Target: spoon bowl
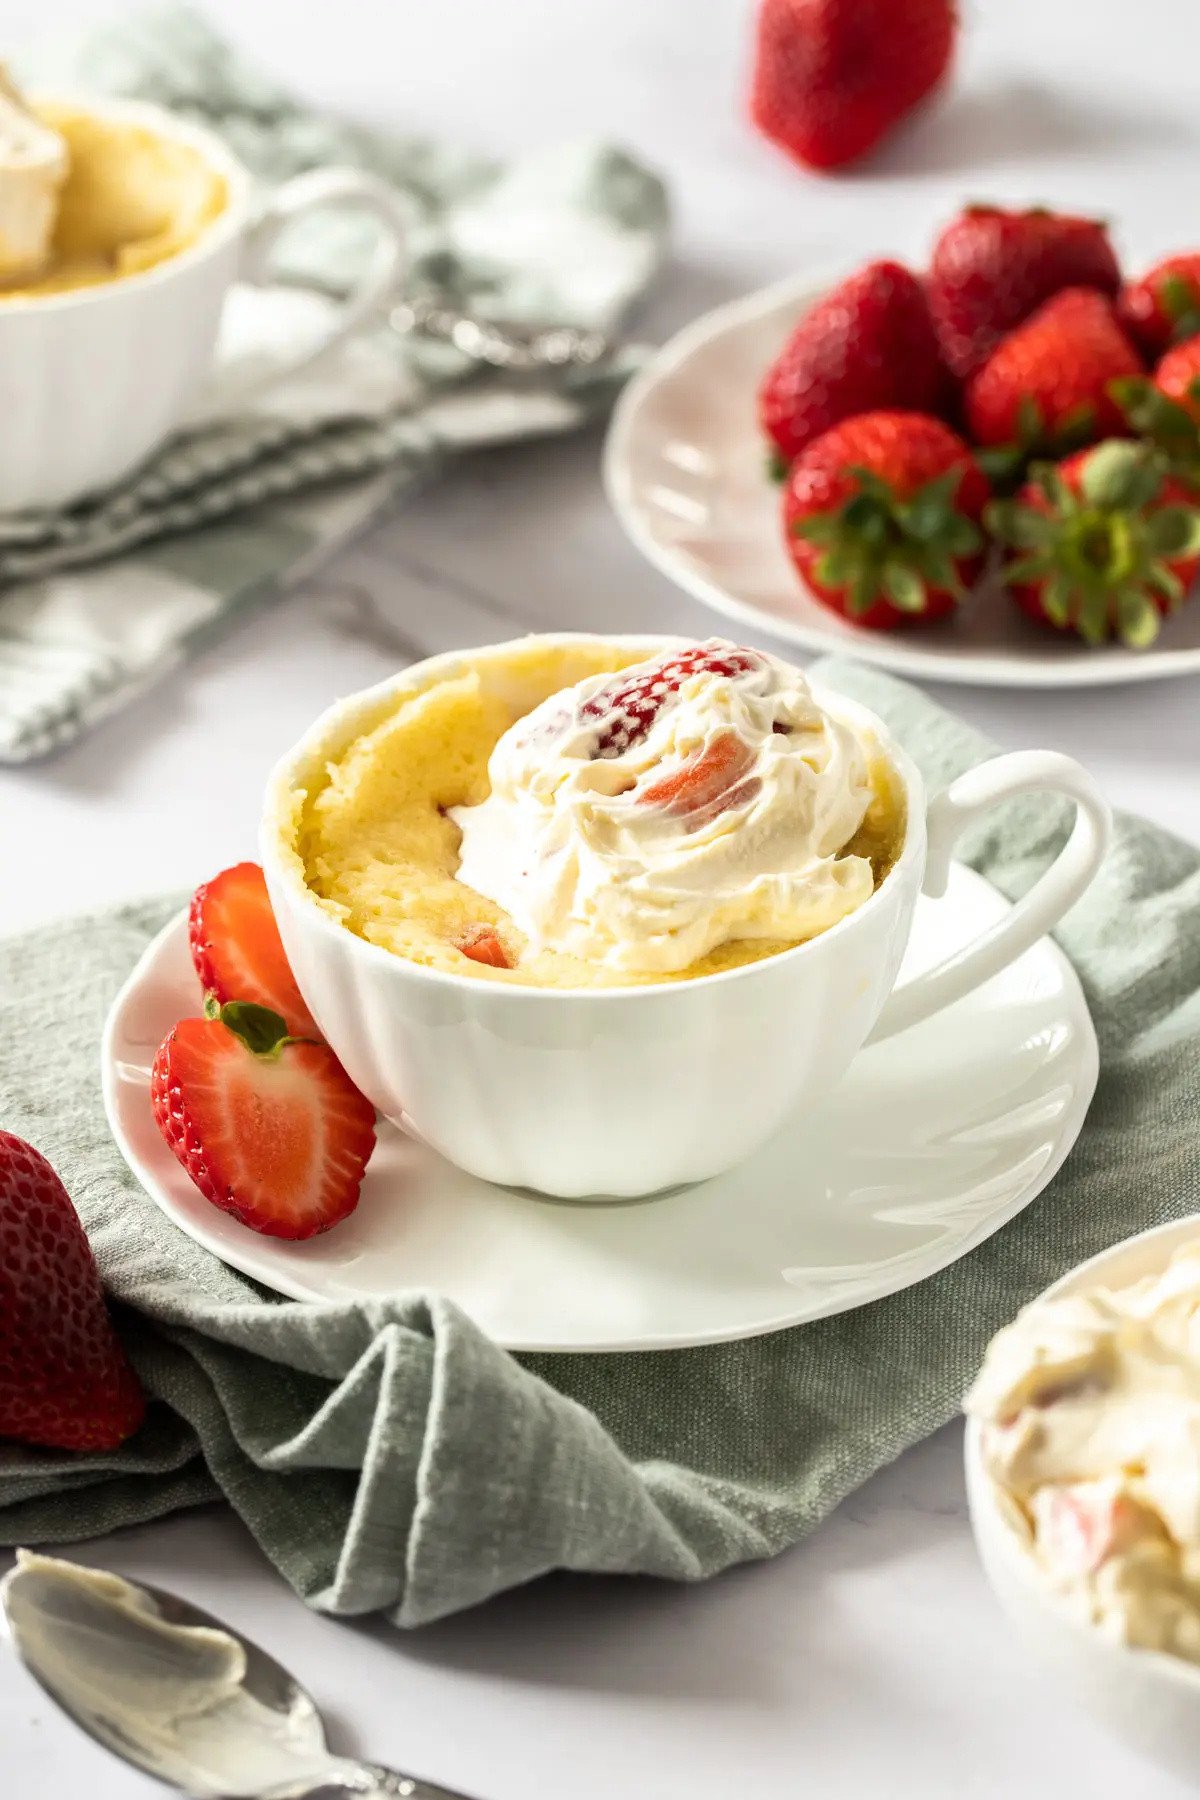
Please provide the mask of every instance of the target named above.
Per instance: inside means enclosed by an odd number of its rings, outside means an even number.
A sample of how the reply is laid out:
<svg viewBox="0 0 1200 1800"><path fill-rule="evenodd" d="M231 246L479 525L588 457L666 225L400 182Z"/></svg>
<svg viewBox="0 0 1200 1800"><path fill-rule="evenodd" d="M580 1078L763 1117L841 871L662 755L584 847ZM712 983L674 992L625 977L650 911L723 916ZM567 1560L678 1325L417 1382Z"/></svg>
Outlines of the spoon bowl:
<svg viewBox="0 0 1200 1800"><path fill-rule="evenodd" d="M160 1589L60 1560L20 1553L17 1566L0 1584L0 1614L15 1651L40 1686L93 1739L144 1772L201 1800L332 1800L338 1795L403 1796L413 1800L466 1800L463 1796L381 1768L330 1755L319 1710L308 1692L268 1653L196 1606Z"/></svg>

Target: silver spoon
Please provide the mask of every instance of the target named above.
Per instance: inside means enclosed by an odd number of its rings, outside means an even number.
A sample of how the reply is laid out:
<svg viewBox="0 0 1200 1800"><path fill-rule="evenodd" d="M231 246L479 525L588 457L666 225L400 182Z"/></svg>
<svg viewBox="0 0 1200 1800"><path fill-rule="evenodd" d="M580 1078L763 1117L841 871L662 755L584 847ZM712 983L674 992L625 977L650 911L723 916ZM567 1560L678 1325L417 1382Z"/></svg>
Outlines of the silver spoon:
<svg viewBox="0 0 1200 1800"><path fill-rule="evenodd" d="M332 1756L326 1748L323 1722L311 1697L276 1660L202 1610L164 1591L71 1563L21 1552L17 1565L0 1584L0 1611L16 1653L43 1689L96 1741L145 1772L202 1800L330 1800L351 1794L379 1800L467 1800L460 1794L374 1765Z"/></svg>

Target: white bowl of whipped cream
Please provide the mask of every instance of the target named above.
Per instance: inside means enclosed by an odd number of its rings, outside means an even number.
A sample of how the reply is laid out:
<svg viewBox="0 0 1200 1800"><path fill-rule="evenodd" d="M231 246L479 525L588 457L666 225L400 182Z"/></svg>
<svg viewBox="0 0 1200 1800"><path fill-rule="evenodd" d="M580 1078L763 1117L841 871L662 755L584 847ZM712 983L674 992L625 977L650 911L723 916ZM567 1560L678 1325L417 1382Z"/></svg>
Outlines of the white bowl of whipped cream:
<svg viewBox="0 0 1200 1800"><path fill-rule="evenodd" d="M1034 1652L1061 1675L1083 1704L1109 1728L1192 1783L1200 1769L1200 1215L1136 1235L1088 1261L1049 1288L994 1338L967 1400L966 1472L972 1524L985 1571L1002 1604Z"/></svg>

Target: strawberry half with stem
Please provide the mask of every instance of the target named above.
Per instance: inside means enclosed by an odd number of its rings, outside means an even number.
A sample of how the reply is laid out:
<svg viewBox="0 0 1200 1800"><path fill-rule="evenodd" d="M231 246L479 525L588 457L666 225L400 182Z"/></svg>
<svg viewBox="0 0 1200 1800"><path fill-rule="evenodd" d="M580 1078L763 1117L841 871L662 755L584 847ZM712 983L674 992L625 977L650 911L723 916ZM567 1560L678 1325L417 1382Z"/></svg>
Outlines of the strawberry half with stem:
<svg viewBox="0 0 1200 1800"><path fill-rule="evenodd" d="M195 890L189 913L189 940L194 967L206 994L214 994L217 1000L251 1002L283 1014L293 1036L320 1037L319 1031L303 999L288 962L268 894L263 869L256 863L244 862L227 869Z"/></svg>
<svg viewBox="0 0 1200 1800"><path fill-rule="evenodd" d="M965 412L971 437L978 445L1003 447L1012 464L1033 451L1060 452L1121 432L1126 422L1109 389L1114 380L1143 372L1140 358L1118 324L1110 302L1092 289L1068 288L1045 303L1001 342L965 388Z"/></svg>
<svg viewBox="0 0 1200 1800"><path fill-rule="evenodd" d="M953 610L977 577L982 566L984 543L979 521L990 490L966 443L940 421L914 413L876 412L848 420L813 443L793 465L783 497L788 549L804 581L822 602L859 625L885 629L918 618L932 619Z"/></svg>
<svg viewBox="0 0 1200 1800"><path fill-rule="evenodd" d="M941 83L952 59L958 23L954 0L761 0L756 26L750 111L757 129L799 161L817 169L835 168L863 156Z"/></svg>
<svg viewBox="0 0 1200 1800"><path fill-rule="evenodd" d="M1116 255L1103 222L1038 208L1016 211L981 205L967 207L943 229L935 243L926 284L929 305L943 359L954 375L964 380L985 362L1000 341L1045 301L1065 288L1092 288L1110 296L1117 294L1121 279Z"/></svg>
<svg viewBox="0 0 1200 1800"><path fill-rule="evenodd" d="M1117 313L1124 329L1149 357L1158 357L1172 344L1200 333L1200 255L1200 251L1178 254L1162 260L1137 279L1126 283L1118 296Z"/></svg>
<svg viewBox="0 0 1200 1800"><path fill-rule="evenodd" d="M896 262L874 262L826 293L802 317L759 385L758 411L761 428L785 463L791 461L815 438L850 416L883 409L904 409L938 414L948 404L949 380L939 354L925 293L915 274Z"/></svg>
<svg viewBox="0 0 1200 1800"><path fill-rule="evenodd" d="M205 1018L184 1019L169 1033L156 1055L150 1092L155 1119L169 1147L205 1198L255 1231L280 1238L305 1239L332 1228L357 1206L362 1177L375 1141L375 1108L356 1088L326 1044L290 1037L283 1016L253 1003L211 1001Z"/></svg>
<svg viewBox="0 0 1200 1800"><path fill-rule="evenodd" d="M146 1400L109 1319L99 1273L81 1221L60 1178L45 1157L15 1134L0 1130L0 1412L0 1437L72 1451L109 1451L125 1441L142 1423Z"/></svg>
<svg viewBox="0 0 1200 1800"><path fill-rule="evenodd" d="M1057 466L1040 465L1015 500L994 502L985 514L988 527L1009 553L1002 575L1023 611L1057 629L1077 632L1087 643L1098 644L1115 635L1131 646L1144 647L1156 638L1162 616L1181 605L1200 566L1200 510L1186 488L1174 479L1150 446L1115 439L1078 453Z"/></svg>

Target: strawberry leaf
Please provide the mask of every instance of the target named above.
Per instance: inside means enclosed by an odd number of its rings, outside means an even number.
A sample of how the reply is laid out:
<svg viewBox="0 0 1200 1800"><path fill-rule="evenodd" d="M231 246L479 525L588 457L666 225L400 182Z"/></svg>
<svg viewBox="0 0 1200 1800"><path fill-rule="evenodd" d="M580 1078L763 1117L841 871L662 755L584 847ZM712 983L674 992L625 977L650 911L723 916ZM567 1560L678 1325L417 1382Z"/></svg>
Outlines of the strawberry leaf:
<svg viewBox="0 0 1200 1800"><path fill-rule="evenodd" d="M872 571L866 568L860 568L850 585L847 601L847 611L852 616L857 616L867 611L875 602L878 596L876 580Z"/></svg>
<svg viewBox="0 0 1200 1800"><path fill-rule="evenodd" d="M1162 469L1141 444L1124 440L1110 440L1098 445L1089 455L1082 469L1081 486L1085 500L1093 506L1106 510L1140 511L1158 495L1162 485Z"/></svg>
<svg viewBox="0 0 1200 1800"><path fill-rule="evenodd" d="M1172 456L1195 456L1200 450L1200 436L1195 422L1184 407L1171 399L1145 377L1120 377L1108 383L1108 392L1134 431L1150 440Z"/></svg>
<svg viewBox="0 0 1200 1800"><path fill-rule="evenodd" d="M767 446L765 458L765 469L768 480L777 485L782 484L788 476L790 465L788 459L777 446Z"/></svg>
<svg viewBox="0 0 1200 1800"><path fill-rule="evenodd" d="M1021 445L1002 445L976 450L975 461L994 489L1007 491L1018 484L1023 473L1028 453Z"/></svg>
<svg viewBox="0 0 1200 1800"><path fill-rule="evenodd" d="M1167 604L1168 610L1174 611L1183 601L1186 591L1183 581L1169 566L1163 563L1154 563L1148 570L1145 578L1148 587L1159 594Z"/></svg>
<svg viewBox="0 0 1200 1800"><path fill-rule="evenodd" d="M1043 441L1044 421L1042 412L1037 402L1029 394L1021 395L1018 405L1015 420L1018 445L1028 451Z"/></svg>
<svg viewBox="0 0 1200 1800"><path fill-rule="evenodd" d="M990 534L1004 545L1019 549L1035 549L1052 541L1057 531L1057 522L1035 508L1007 500L990 502L984 513L985 525Z"/></svg>
<svg viewBox="0 0 1200 1800"><path fill-rule="evenodd" d="M250 1002L231 1001L223 1004L219 1012L220 1019L256 1056L276 1056L284 1042L288 1040L287 1022L281 1015L266 1007Z"/></svg>
<svg viewBox="0 0 1200 1800"><path fill-rule="evenodd" d="M836 513L822 513L794 522L791 527L792 534L818 545L835 543L842 534L840 518Z"/></svg>
<svg viewBox="0 0 1200 1800"><path fill-rule="evenodd" d="M882 583L885 594L898 609L906 613L917 614L923 611L926 603L926 590L924 581L912 568L901 562L893 560L885 564L882 573Z"/></svg>
<svg viewBox="0 0 1200 1800"><path fill-rule="evenodd" d="M1075 514L1078 510L1078 504L1075 496L1053 464L1044 463L1035 465L1032 473L1033 479L1052 508L1061 515Z"/></svg>
<svg viewBox="0 0 1200 1800"><path fill-rule="evenodd" d="M1143 648L1152 643L1158 634L1161 620L1158 610L1144 593L1133 587L1121 589L1116 593L1114 606L1117 629L1124 642L1135 648Z"/></svg>
<svg viewBox="0 0 1200 1800"><path fill-rule="evenodd" d="M1200 511L1182 505L1170 505L1157 510L1145 522L1145 543L1152 556L1168 558L1185 558L1200 554Z"/></svg>
<svg viewBox="0 0 1200 1800"><path fill-rule="evenodd" d="M1175 270L1166 274L1159 283L1156 297L1162 310L1174 326L1178 327L1188 314L1195 311L1200 300L1196 294L1190 281Z"/></svg>
<svg viewBox="0 0 1200 1800"><path fill-rule="evenodd" d="M1017 559L1005 565L1001 572L1002 580L1009 585L1021 585L1039 581L1053 572L1056 566L1050 555L1040 554Z"/></svg>
<svg viewBox="0 0 1200 1800"><path fill-rule="evenodd" d="M1056 625L1064 626L1070 623L1073 609L1073 596L1070 584L1067 578L1061 574L1054 574L1047 580L1042 592L1042 605L1048 619Z"/></svg>
<svg viewBox="0 0 1200 1800"><path fill-rule="evenodd" d="M840 587L848 584L856 578L861 568L861 559L849 549L834 549L821 557L815 566L814 573L818 581L827 586Z"/></svg>

